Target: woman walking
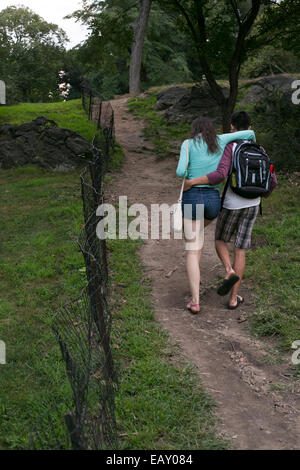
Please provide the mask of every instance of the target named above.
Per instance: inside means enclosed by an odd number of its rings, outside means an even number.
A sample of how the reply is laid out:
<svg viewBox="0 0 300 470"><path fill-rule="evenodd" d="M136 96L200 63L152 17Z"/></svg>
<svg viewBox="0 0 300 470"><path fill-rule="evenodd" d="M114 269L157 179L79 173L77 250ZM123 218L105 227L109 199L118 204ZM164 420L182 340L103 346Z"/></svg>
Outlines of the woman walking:
<svg viewBox="0 0 300 470"><path fill-rule="evenodd" d="M219 192L219 185L212 186L206 185L196 185L183 193L182 205L182 209L184 217L184 229L186 244L186 262L187 274L192 298L186 307L196 314L200 311L200 263L203 241L201 235L204 229L202 222L204 217L204 227L210 223L218 216L221 206L221 202ZM255 140L255 133L251 130L243 131L226 134L217 135L213 123L208 118L198 117L192 124L192 131L189 139L184 141L181 148L181 153L176 173L180 178L193 179L203 176L216 170L220 161L224 150L227 144L236 140ZM201 209L204 208L204 215Z"/></svg>

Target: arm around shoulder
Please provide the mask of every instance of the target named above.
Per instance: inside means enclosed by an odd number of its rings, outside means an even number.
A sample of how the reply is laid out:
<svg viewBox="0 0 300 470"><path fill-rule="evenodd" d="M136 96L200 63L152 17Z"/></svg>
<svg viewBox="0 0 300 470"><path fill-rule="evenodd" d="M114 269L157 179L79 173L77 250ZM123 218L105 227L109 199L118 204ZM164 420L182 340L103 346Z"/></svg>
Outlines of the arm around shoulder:
<svg viewBox="0 0 300 470"><path fill-rule="evenodd" d="M223 134L219 136L220 141L224 146L236 140L251 140L255 141L256 139L255 132L252 130L244 130L242 131L234 132L226 134Z"/></svg>

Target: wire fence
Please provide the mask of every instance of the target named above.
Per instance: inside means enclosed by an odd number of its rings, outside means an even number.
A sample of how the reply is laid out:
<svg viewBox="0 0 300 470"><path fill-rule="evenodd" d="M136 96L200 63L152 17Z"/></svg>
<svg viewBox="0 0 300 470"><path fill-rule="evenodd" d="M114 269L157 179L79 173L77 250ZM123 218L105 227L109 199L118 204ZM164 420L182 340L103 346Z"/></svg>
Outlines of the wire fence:
<svg viewBox="0 0 300 470"><path fill-rule="evenodd" d="M98 450L118 448L116 425L114 409L114 400L117 387L117 383L112 354L110 337L112 320L108 304L108 269L106 241L98 238L97 227L102 217L97 215L97 209L104 200L103 191L103 177L108 168L114 139L114 125L113 114L111 112L108 131L97 133L93 141L93 159L80 175L84 218L85 224L78 237L77 242L84 258L87 281L87 285L78 299L64 306L54 317L51 327L58 341L63 359L66 365L66 372L72 391L68 396L45 413L31 433L29 444L30 449L49 449Z"/></svg>
<svg viewBox="0 0 300 470"><path fill-rule="evenodd" d="M97 129L101 129L104 134L112 132L111 140L114 140L115 137L114 132L114 112L112 107L109 101L103 101L99 96L95 95L89 82L85 80L82 84L82 105L85 110L87 114L89 119L96 123Z"/></svg>

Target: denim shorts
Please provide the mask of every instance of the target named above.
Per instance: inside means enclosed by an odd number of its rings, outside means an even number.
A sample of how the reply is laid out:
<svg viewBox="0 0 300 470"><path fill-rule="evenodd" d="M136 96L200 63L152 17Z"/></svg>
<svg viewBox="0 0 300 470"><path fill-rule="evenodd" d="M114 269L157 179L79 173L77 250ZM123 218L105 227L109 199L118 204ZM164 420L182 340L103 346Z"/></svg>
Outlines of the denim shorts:
<svg viewBox="0 0 300 470"><path fill-rule="evenodd" d="M202 211L198 209L197 213L197 205L204 205L204 218L210 220L214 220L218 215L220 211L221 207L221 201L219 191L214 189L197 187L194 187L189 190L184 192L182 200L182 208L183 214L186 219L196 220L200 218L202 214Z"/></svg>

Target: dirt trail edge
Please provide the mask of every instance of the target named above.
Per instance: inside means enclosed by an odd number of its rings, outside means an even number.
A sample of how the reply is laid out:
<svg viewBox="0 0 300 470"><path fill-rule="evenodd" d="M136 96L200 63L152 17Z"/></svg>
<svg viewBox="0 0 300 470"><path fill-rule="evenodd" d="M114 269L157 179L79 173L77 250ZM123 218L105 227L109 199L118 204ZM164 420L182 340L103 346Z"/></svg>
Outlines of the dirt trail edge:
<svg viewBox="0 0 300 470"><path fill-rule="evenodd" d="M216 410L220 420L218 434L230 440L232 449L300 449L300 394L299 383L290 375L291 356L287 356L278 364L272 356L270 340L260 341L250 336L246 329L247 319L253 308L251 304L250 289L242 291L246 301L242 307L232 312L225 308L225 300L217 295L214 286L218 278L223 272L214 248L214 223L206 232L201 274L203 282L201 300L201 314L194 316L184 308L188 299L188 287L185 269L185 256L183 242L179 240L145 240L141 252L142 259L146 273L152 280L153 303L157 320L176 342L180 344L184 355L196 365L203 384L219 406ZM110 101L115 112L116 126L116 138L125 151L126 159L122 173L111 186L106 202L118 202L119 195L128 195L128 204L143 203L149 208L151 204L173 203L177 200L180 185L175 176L176 161L172 159L158 161L151 151L152 147L151 143L143 139L143 123L127 113L127 96Z"/></svg>

